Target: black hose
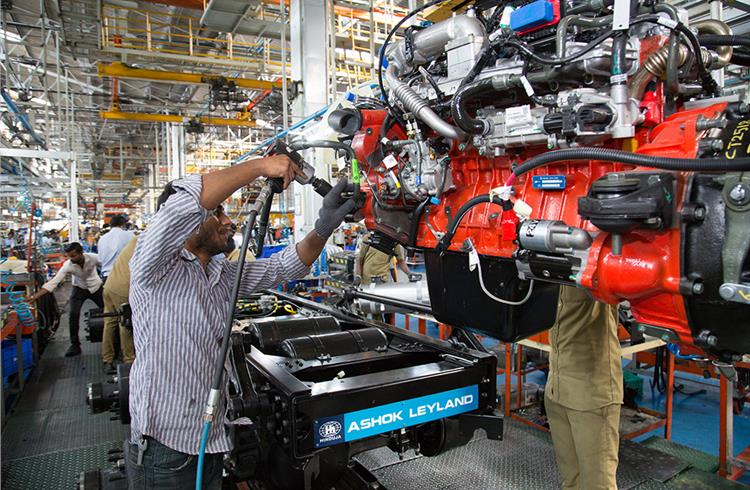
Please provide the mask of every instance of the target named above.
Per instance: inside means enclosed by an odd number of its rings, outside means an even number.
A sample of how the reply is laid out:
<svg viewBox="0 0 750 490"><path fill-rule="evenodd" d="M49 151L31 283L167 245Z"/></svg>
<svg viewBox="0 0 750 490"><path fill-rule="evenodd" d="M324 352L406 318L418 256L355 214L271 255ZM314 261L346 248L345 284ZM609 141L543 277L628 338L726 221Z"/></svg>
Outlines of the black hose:
<svg viewBox="0 0 750 490"><path fill-rule="evenodd" d="M405 22L418 13L426 9L439 4L447 0L433 0L424 5L413 10L400 20L389 32L386 37L380 52L380 61L378 65L378 84L382 94L385 104L392 112L396 113L395 107L391 104L383 82L383 61L386 56L388 44L395 33Z"/></svg>
<svg viewBox="0 0 750 490"><path fill-rule="evenodd" d="M464 216L474 207L480 204L487 203L491 203L503 206L504 211L509 206L513 206L507 201L505 201L496 196L493 196L491 201L489 194L484 194L472 198L461 206L451 222L448 226L445 234L438 244L438 248L442 251L446 251L449 248L453 238Z"/></svg>
<svg viewBox="0 0 750 490"><path fill-rule="evenodd" d="M440 89L436 81L432 76L424 67L421 66L417 69L422 76L431 86L435 92L437 99L442 99L444 96L443 92Z"/></svg>
<svg viewBox="0 0 750 490"><path fill-rule="evenodd" d="M612 56L611 69L612 75L619 75L625 72L625 63L627 43L628 38L624 31L620 31L614 38L612 44L612 51L611 49Z"/></svg>
<svg viewBox="0 0 750 490"><path fill-rule="evenodd" d="M289 145L292 150L303 150L311 148L328 148L336 150L343 151L347 154L347 160L350 161L356 157L355 151L351 147L351 146L337 141L319 140L314 140L312 141L308 141L296 143Z"/></svg>
<svg viewBox="0 0 750 490"><path fill-rule="evenodd" d="M738 50L734 50L732 56L730 60L731 63L739 66L750 67L750 53L739 52Z"/></svg>
<svg viewBox="0 0 750 490"><path fill-rule="evenodd" d="M603 148L574 148L549 151L536 156L513 168L514 175L519 176L534 169L554 162L582 160L596 160L644 166L666 170L675 171L750 171L750 157L731 160L721 158L707 159L676 158L660 157L639 154L618 150Z"/></svg>
<svg viewBox="0 0 750 490"><path fill-rule="evenodd" d="M595 13L608 7L614 5L614 0L604 0L601 4L601 8L595 8L590 1L582 3L566 9L565 15L575 15L587 12L593 12Z"/></svg>
<svg viewBox="0 0 750 490"><path fill-rule="evenodd" d="M710 94L716 95L720 95L720 90L716 82L711 75L708 69L702 61L702 55L700 45L698 39L693 32L682 23L678 23L675 28L675 29L688 39L689 43L692 48L696 61L701 84L704 90Z"/></svg>
<svg viewBox="0 0 750 490"><path fill-rule="evenodd" d="M496 46L493 42L484 47L477 61L459 84L459 88L460 88L474 81L477 75L486 67L488 62L493 55ZM502 7L498 6L499 10Z"/></svg>
<svg viewBox="0 0 750 490"><path fill-rule="evenodd" d="M698 38L698 42L703 46L739 46L750 47L750 37L745 36L727 35L700 35Z"/></svg>
<svg viewBox="0 0 750 490"><path fill-rule="evenodd" d="M607 31L593 40L579 51L569 56L561 58L546 58L538 55L525 45L526 44L516 40L508 40L503 44L506 46L511 46L516 48L536 62L541 64L554 66L566 64L579 58L594 49L600 44L617 33L617 31Z"/></svg>
<svg viewBox="0 0 750 490"><path fill-rule="evenodd" d="M466 109L466 100L482 93L494 90L491 78L486 78L478 81L473 82L458 89L454 95L451 104L451 113L455 124L464 131L470 134L484 134L486 126L482 120L472 117Z"/></svg>
<svg viewBox="0 0 750 490"><path fill-rule="evenodd" d="M260 213L260 217L258 221L258 234L256 240L256 248L255 257L260 258L263 252L266 235L267 234L270 216L270 212L273 201L273 196L270 196L264 203Z"/></svg>
<svg viewBox="0 0 750 490"><path fill-rule="evenodd" d="M411 217L407 245L407 249L413 249L416 247L417 235L418 227L425 210L431 199L427 198L421 202L414 210Z"/></svg>

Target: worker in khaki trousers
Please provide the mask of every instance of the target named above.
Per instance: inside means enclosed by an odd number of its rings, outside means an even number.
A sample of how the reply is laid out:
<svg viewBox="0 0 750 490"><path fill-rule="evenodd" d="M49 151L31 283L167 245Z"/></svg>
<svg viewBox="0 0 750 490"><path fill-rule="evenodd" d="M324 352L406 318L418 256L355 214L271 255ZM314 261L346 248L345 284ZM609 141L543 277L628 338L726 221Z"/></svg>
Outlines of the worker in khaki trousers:
<svg viewBox="0 0 750 490"><path fill-rule="evenodd" d="M116 260L104 286L103 296L105 313L119 311L122 304L128 303L130 276L129 262L133 254L137 242L134 236L122 250ZM114 340L115 336L119 330L120 343L123 354L123 362L132 363L135 359L135 354L132 331L121 324L119 317L106 317L104 327L102 343L102 357L104 363L111 371L114 367L114 359L115 355Z"/></svg>
<svg viewBox="0 0 750 490"><path fill-rule="evenodd" d="M594 301L586 290L573 287L561 287L556 322L550 331L550 343L551 347L549 376L545 391L545 405L551 432L557 464L562 477L564 490L605 490L616 489L616 471L618 462L620 407L623 397L623 381L620 344L617 335L617 307Z"/></svg>

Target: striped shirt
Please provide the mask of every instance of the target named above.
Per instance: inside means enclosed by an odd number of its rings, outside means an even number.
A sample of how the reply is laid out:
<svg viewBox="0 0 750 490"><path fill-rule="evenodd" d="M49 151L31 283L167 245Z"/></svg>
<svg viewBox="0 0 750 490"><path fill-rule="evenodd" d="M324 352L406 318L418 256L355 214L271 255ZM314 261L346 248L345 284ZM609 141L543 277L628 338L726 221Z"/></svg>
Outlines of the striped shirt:
<svg viewBox="0 0 750 490"><path fill-rule="evenodd" d="M131 284L129 299L132 308L134 341L137 355L130 374L131 441L135 443L142 436L150 436L172 449L189 454L197 454L203 419L203 410L209 393L216 357L220 355L220 346L237 262L214 258L204 268L196 256L184 248L185 241L211 213L199 204L202 183L201 176L191 176L173 183L177 192L171 196L152 220L147 230L139 236L134 254L130 262ZM293 245L269 258L245 264L240 290L242 296L303 276L310 270L300 259ZM231 443L221 423L214 423L206 446L208 453L221 453L231 450ZM224 412L223 401L217 412L217 420L222 420Z"/></svg>

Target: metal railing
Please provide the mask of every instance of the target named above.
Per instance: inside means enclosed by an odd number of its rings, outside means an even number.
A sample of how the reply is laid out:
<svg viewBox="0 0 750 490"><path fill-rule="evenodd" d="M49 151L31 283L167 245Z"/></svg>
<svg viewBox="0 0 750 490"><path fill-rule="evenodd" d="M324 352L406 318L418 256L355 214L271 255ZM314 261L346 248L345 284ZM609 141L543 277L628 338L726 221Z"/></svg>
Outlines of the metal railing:
<svg viewBox="0 0 750 490"><path fill-rule="evenodd" d="M192 59L199 62L226 61L241 63L260 63L277 72L281 64L281 52L276 43L267 39L249 40L249 36L235 35L200 26L200 18L143 9L117 6L104 3L102 7L101 20L101 45L104 50L111 49L133 51L143 55L164 55ZM261 12L261 16L270 21L269 13Z"/></svg>

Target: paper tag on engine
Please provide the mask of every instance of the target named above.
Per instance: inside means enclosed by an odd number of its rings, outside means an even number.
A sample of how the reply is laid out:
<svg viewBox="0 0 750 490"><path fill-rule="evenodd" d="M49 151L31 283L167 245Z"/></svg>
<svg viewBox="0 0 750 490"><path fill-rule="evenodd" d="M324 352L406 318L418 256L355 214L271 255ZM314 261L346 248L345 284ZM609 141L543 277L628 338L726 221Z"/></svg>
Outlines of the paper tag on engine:
<svg viewBox="0 0 750 490"><path fill-rule="evenodd" d="M398 162L395 157L391 154L389 154L383 159L383 163L388 170L389 168L389 170L398 165Z"/></svg>
<svg viewBox="0 0 750 490"><path fill-rule="evenodd" d="M532 126L534 121L532 117L529 105L521 105L523 106L511 107L505 110L505 124L507 129L510 130L514 128Z"/></svg>

